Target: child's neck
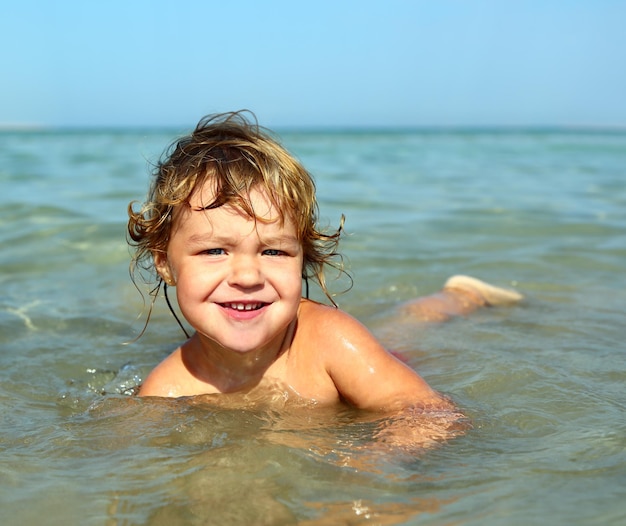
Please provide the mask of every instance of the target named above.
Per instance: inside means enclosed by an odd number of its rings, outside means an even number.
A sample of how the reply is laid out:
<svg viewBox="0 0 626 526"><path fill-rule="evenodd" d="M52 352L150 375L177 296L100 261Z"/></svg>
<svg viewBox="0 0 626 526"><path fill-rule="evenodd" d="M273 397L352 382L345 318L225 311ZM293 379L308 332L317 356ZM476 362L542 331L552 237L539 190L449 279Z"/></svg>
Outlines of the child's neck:
<svg viewBox="0 0 626 526"><path fill-rule="evenodd" d="M262 348L249 351L244 353L227 349L196 333L181 349L183 362L190 373L198 379L211 385L222 393L236 392L249 389L259 384L267 371L289 348L292 341L296 323L295 319L289 326L268 345Z"/></svg>

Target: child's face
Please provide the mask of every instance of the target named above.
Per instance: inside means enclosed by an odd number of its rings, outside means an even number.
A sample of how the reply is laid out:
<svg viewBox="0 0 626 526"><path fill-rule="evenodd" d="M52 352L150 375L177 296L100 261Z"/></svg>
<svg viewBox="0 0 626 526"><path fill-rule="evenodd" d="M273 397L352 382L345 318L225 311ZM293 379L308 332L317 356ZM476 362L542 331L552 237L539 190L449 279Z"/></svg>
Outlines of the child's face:
<svg viewBox="0 0 626 526"><path fill-rule="evenodd" d="M177 288L177 299L183 315L199 334L226 349L238 352L246 352L280 344L290 323L295 319L301 298L301 280L303 264L303 250L292 222L286 216L283 225L263 191L253 190L249 199L256 213L263 221L254 221L237 208L230 205L208 210L196 210L213 200L212 190L206 187L200 192L195 193L191 200L191 208L178 216L173 227L166 258L155 256L156 268L164 278L173 280Z"/></svg>

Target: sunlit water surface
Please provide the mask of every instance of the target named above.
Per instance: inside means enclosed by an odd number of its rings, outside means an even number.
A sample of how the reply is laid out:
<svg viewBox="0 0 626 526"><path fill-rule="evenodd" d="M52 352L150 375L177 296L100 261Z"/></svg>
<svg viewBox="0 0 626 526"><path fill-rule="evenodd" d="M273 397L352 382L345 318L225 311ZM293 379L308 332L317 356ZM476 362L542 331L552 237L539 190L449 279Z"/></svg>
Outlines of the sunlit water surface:
<svg viewBox="0 0 626 526"><path fill-rule="evenodd" d="M626 516L626 133L491 131L470 132L283 133L284 141L316 177L324 224L336 227L343 212L347 218L343 251L354 280L353 290L337 297L340 306L370 326L392 350L400 351L432 386L452 397L472 423L471 427L415 448L396 447L381 438L394 418L293 403L278 388L275 403L267 404L254 397L160 401L138 399L131 394L153 366L181 341L182 333L160 303L144 337L126 346L143 328L142 299L128 277L129 252L125 242L126 205L146 193L149 165L176 134L168 131L6 132L0 133L0 282L0 517L2 524L316 524L458 524L462 525L539 524L624 524ZM489 309L441 325L398 325L382 312L405 299L435 291L453 273L469 274L522 291L527 299L518 306ZM415 429L440 425L427 415L411 416Z"/></svg>

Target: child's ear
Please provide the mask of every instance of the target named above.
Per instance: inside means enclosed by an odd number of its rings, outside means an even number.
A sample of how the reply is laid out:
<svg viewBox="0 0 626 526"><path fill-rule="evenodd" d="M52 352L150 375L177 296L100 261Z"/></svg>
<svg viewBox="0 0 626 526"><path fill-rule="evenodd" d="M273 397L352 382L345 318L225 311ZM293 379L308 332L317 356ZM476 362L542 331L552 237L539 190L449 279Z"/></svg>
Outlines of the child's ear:
<svg viewBox="0 0 626 526"><path fill-rule="evenodd" d="M153 258L155 267L159 276L164 280L167 285L171 286L175 286L175 281L172 270L170 266L167 258L167 254L160 252L153 252Z"/></svg>

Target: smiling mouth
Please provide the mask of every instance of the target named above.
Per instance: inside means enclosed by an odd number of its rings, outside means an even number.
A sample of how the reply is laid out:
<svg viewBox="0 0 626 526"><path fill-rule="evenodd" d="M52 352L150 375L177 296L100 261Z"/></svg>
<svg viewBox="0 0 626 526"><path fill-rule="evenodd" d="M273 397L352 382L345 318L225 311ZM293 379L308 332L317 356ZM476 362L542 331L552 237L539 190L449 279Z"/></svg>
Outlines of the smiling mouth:
<svg viewBox="0 0 626 526"><path fill-rule="evenodd" d="M230 309L242 312L247 311L252 311L259 310L269 304L265 303L221 303L220 306L224 308Z"/></svg>

